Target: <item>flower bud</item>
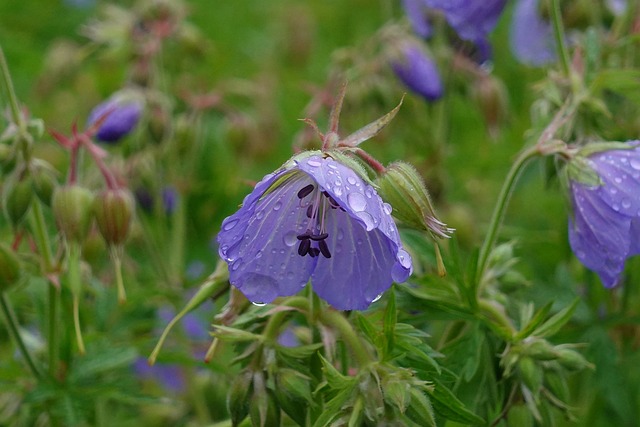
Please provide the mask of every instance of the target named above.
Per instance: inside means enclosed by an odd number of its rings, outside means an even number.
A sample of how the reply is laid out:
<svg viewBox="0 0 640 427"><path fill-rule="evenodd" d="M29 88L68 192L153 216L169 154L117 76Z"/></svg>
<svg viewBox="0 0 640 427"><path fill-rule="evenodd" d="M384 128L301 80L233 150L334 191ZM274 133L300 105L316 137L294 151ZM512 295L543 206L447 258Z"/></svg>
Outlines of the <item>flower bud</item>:
<svg viewBox="0 0 640 427"><path fill-rule="evenodd" d="M107 143L115 143L128 134L135 128L140 118L142 111L142 103L132 95L121 92L114 95L104 102L95 107L91 112L88 119L89 126L101 119L103 120L96 134L96 140Z"/></svg>
<svg viewBox="0 0 640 427"><path fill-rule="evenodd" d="M554 347L549 343L546 340L538 339L526 346L526 350L525 351L527 355L534 359L541 360L553 360L558 358L558 353Z"/></svg>
<svg viewBox="0 0 640 427"><path fill-rule="evenodd" d="M227 407L231 417L232 424L237 425L249 414L249 395L252 388L252 382L253 373L249 370L245 370L236 377L230 386L227 398Z"/></svg>
<svg viewBox="0 0 640 427"><path fill-rule="evenodd" d="M20 177L15 176L6 182L3 194L5 214L10 224L15 228L23 221L30 207L33 198L32 179L30 175L24 175Z"/></svg>
<svg viewBox="0 0 640 427"><path fill-rule="evenodd" d="M33 190L36 195L45 205L50 206L53 193L57 183L54 169L47 162L41 161L43 162L38 162L32 171L32 178L33 176L32 186Z"/></svg>
<svg viewBox="0 0 640 427"><path fill-rule="evenodd" d="M423 50L418 42L411 40L404 40L397 49L399 49L398 59L392 62L392 67L395 73L404 84L406 86L414 92L420 95L426 100L430 102L435 101L443 97L444 89L435 60Z"/></svg>
<svg viewBox="0 0 640 427"><path fill-rule="evenodd" d="M310 384L310 380L296 370L285 368L279 368L275 374L275 382L274 393L280 408L295 421L302 425L305 423L307 409L312 402Z"/></svg>
<svg viewBox="0 0 640 427"><path fill-rule="evenodd" d="M81 242L87 235L92 219L92 205L94 197L91 191L77 185L66 185L68 186L58 187L54 192L52 198L52 208L56 223L62 234L69 240Z"/></svg>
<svg viewBox="0 0 640 427"><path fill-rule="evenodd" d="M506 116L507 108L507 92L502 82L498 79L490 75L485 75L475 81L472 87L472 95L480 109L490 135L494 138L497 136L499 128Z"/></svg>
<svg viewBox="0 0 640 427"><path fill-rule="evenodd" d="M93 210L98 228L100 233L108 244L113 245L121 244L125 241L129 234L134 208L134 201L133 196L128 190L122 189L113 190L109 189L100 193L93 201Z"/></svg>
<svg viewBox="0 0 640 427"><path fill-rule="evenodd" d="M390 165L384 174L377 179L376 183L379 187L379 192L383 199L393 207L393 216L408 225L414 228L427 231L433 239L440 238L448 238L454 230L448 227L436 218L428 192L422 179L416 170L409 164L402 162L395 162Z"/></svg>
<svg viewBox="0 0 640 427"><path fill-rule="evenodd" d="M558 360L561 365L568 370L573 371L578 371L587 368L593 369L593 365L589 362L579 353L574 350L567 348L558 349L559 356Z"/></svg>
<svg viewBox="0 0 640 427"><path fill-rule="evenodd" d="M521 357L518 362L518 369L522 379L523 383L535 394L540 388L542 384L543 378L543 372L541 368L532 358L528 357Z"/></svg>
<svg viewBox="0 0 640 427"><path fill-rule="evenodd" d="M21 272L20 263L18 258L13 250L4 244L0 242L0 292L6 291L9 289L19 281Z"/></svg>

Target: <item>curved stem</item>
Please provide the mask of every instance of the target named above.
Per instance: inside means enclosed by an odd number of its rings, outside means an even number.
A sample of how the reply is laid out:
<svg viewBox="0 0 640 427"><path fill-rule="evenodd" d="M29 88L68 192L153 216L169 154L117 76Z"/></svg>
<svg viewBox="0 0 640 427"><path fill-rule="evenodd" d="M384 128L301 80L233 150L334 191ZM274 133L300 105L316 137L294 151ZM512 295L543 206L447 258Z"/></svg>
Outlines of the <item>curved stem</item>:
<svg viewBox="0 0 640 427"><path fill-rule="evenodd" d="M0 46L0 73L2 76L2 80L6 89L9 100L9 104L13 120L21 129L24 127L24 123L23 118L21 114L19 105L10 75L9 70L4 53Z"/></svg>
<svg viewBox="0 0 640 427"><path fill-rule="evenodd" d="M4 315L8 330L10 335L14 340L19 350L27 364L28 368L37 379L41 379L42 375L36 366L20 334L18 327L18 323L14 313L11 309L10 304L4 292L0 292L0 309Z"/></svg>
<svg viewBox="0 0 640 427"><path fill-rule="evenodd" d="M480 250L474 284L477 290L484 274L489 255L496 241L498 231L504 217L508 203L514 187L515 182L529 160L540 154L539 147L533 146L521 152L509 171L501 190L494 210L490 221L488 230Z"/></svg>
<svg viewBox="0 0 640 427"><path fill-rule="evenodd" d="M324 324L337 330L347 346L351 349L358 364L361 368L371 364L373 360L370 354L364 345L362 340L357 335L352 326L342 314L343 313L330 309L322 311L319 316L319 320Z"/></svg>
<svg viewBox="0 0 640 427"><path fill-rule="evenodd" d="M570 64L569 55L564 40L565 36L564 31L559 0L551 0L551 10L553 22L554 34L557 48L561 61L563 71L566 77L570 77Z"/></svg>

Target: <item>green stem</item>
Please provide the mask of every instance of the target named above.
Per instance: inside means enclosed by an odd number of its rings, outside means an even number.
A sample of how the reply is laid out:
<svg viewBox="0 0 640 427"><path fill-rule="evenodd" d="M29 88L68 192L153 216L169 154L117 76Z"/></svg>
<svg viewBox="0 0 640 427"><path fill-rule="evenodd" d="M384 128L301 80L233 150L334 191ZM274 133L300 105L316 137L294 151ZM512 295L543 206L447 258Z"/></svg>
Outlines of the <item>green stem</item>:
<svg viewBox="0 0 640 427"><path fill-rule="evenodd" d="M6 89L9 100L13 121L22 129L24 128L24 124L20 110L19 104L17 99L4 53L0 46L0 72L2 75L2 80Z"/></svg>
<svg viewBox="0 0 640 427"><path fill-rule="evenodd" d="M324 324L337 330L345 343L352 351L357 362L361 368L373 363L373 359L362 341L358 336L351 325L341 312L330 309L324 309L319 316L319 320Z"/></svg>
<svg viewBox="0 0 640 427"><path fill-rule="evenodd" d="M564 43L565 36L559 0L551 0L551 8L554 32L557 48L561 61L563 71L566 77L570 77L570 65L569 54L565 42Z"/></svg>
<svg viewBox="0 0 640 427"><path fill-rule="evenodd" d="M13 338L29 368L33 375L38 379L42 379L42 375L36 366L20 334L17 320L10 306L10 304L4 292L0 292L0 308L4 315L10 336Z"/></svg>
<svg viewBox="0 0 640 427"><path fill-rule="evenodd" d="M499 195L498 200L494 209L484 241L479 253L478 263L476 273L475 281L476 291L481 282L487 265L488 258L497 238L498 231L504 217L508 203L518 177L530 159L540 154L539 147L534 146L523 150L514 163L509 171Z"/></svg>

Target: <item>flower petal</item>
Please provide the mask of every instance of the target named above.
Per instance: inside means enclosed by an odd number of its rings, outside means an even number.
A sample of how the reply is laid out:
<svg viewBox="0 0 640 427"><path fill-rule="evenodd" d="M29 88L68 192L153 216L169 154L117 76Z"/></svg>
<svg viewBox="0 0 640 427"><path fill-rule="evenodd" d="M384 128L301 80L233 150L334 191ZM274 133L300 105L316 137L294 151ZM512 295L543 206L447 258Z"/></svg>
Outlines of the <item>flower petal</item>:
<svg viewBox="0 0 640 427"><path fill-rule="evenodd" d="M506 4L506 0L425 0L428 6L433 8L442 10L448 22L456 31L461 38L470 41L474 42L485 37L495 26Z"/></svg>
<svg viewBox="0 0 640 427"><path fill-rule="evenodd" d="M524 64L535 66L540 66L556 61L555 44L551 23L539 16L539 0L519 0L515 7L511 27L510 47L517 60Z"/></svg>
<svg viewBox="0 0 640 427"><path fill-rule="evenodd" d="M572 183L573 198L575 217L569 224L569 238L570 244L577 258L588 268L597 272L606 287L612 287L616 285L623 270L625 260L629 255L631 218L614 211L602 198L603 188L589 188L579 183Z"/></svg>
<svg viewBox="0 0 640 427"><path fill-rule="evenodd" d="M326 241L332 256L328 259L321 256L311 278L314 291L335 308L343 310L364 310L381 294L390 287L393 281L391 271L396 262L396 248L392 241L378 229L367 231L360 222L340 210L336 210L328 213L325 219L326 232L330 235Z"/></svg>
<svg viewBox="0 0 640 427"><path fill-rule="evenodd" d="M591 156L592 165L603 181L601 196L604 201L616 211L632 217L636 217L640 215L640 149L636 148L627 150L615 150L600 152Z"/></svg>
<svg viewBox="0 0 640 427"><path fill-rule="evenodd" d="M307 174L289 170L286 174L280 173L262 181L248 197L240 210L223 222L222 230L219 235L220 253L229 263L230 283L242 291L251 301L269 303L277 297L292 295L298 292L308 281L317 259L299 256L297 252L297 235L302 233L306 225L306 207L302 206L295 194L303 187L313 182ZM270 185L280 178L286 180L271 189ZM270 191L265 195L266 189ZM230 224L234 225L228 230Z"/></svg>

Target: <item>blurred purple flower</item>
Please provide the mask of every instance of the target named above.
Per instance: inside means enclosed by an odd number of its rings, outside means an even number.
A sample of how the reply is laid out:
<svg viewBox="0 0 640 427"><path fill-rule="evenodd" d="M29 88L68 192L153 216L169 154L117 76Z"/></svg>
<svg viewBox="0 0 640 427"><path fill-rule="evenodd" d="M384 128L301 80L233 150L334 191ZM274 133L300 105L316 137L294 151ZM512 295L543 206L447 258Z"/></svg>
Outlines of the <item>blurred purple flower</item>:
<svg viewBox="0 0 640 427"><path fill-rule="evenodd" d="M288 347L296 347L301 345L300 341L296 335L292 327L290 326L283 330L281 334L278 337L277 341L281 346Z"/></svg>
<svg viewBox="0 0 640 427"><path fill-rule="evenodd" d="M172 214L175 210L179 200L179 195L175 188L171 186L166 186L162 191L162 198L164 209L167 214Z"/></svg>
<svg viewBox="0 0 640 427"><path fill-rule="evenodd" d="M152 366L149 365L147 359L143 357L139 357L133 364L133 370L135 375L142 379L149 380L154 380L158 382L168 391L178 393L183 391L185 387L185 378L180 366L176 364L169 364L157 363Z"/></svg>
<svg viewBox="0 0 640 427"><path fill-rule="evenodd" d="M173 186L166 186L161 190L162 206L166 214L169 215L173 213L179 201L179 194ZM138 205L146 212L152 212L154 208L154 202L155 202L153 194L147 189L142 187L140 187L135 190L134 194Z"/></svg>
<svg viewBox="0 0 640 427"><path fill-rule="evenodd" d="M541 17L539 11L539 0L519 0L515 7L511 24L511 29L510 46L513 53L517 60L522 63L533 66L540 66L556 61L555 40L551 23Z"/></svg>
<svg viewBox="0 0 640 427"><path fill-rule="evenodd" d="M606 0L605 3L608 8L613 14L618 16L623 14L627 10L628 2L627 0Z"/></svg>
<svg viewBox="0 0 640 427"><path fill-rule="evenodd" d="M477 43L482 42L494 28L506 4L506 0L423 0L429 8L441 10L450 26L455 29L461 39Z"/></svg>
<svg viewBox="0 0 640 427"><path fill-rule="evenodd" d="M428 101L434 101L442 97L444 90L440 76L436 65L432 58L416 43L406 42L402 44L402 58L393 62L392 67L395 73L398 77L409 89L422 96Z"/></svg>
<svg viewBox="0 0 640 427"><path fill-rule="evenodd" d="M569 221L569 241L575 255L586 267L598 273L605 287L614 287L619 283L626 259L640 253L640 141L633 141L628 143L632 148L597 152L588 157L588 164L599 176L601 183L596 185L570 180L574 215Z"/></svg>
<svg viewBox="0 0 640 427"><path fill-rule="evenodd" d="M425 0L402 0L402 4L405 12L410 22L414 32L419 36L426 39L432 36L432 29L427 16L428 8Z"/></svg>
<svg viewBox="0 0 640 427"><path fill-rule="evenodd" d="M88 127L106 114L107 115L99 129L96 135L96 140L107 143L115 143L128 134L134 129L138 122L142 111L142 104L136 100L128 99L118 94L113 96L95 107L89 115L88 122Z"/></svg>
<svg viewBox="0 0 640 427"><path fill-rule="evenodd" d="M217 238L220 256L229 264L230 282L244 293L251 301L269 303L279 296L293 295L302 289L310 279L316 293L334 307L342 310L365 309L395 282L404 282L412 272L411 257L402 247L397 228L391 217L391 206L383 202L372 186L366 183L353 170L329 157L312 155L289 162L288 166L264 177L244 200L243 204L237 212L224 220Z"/></svg>

